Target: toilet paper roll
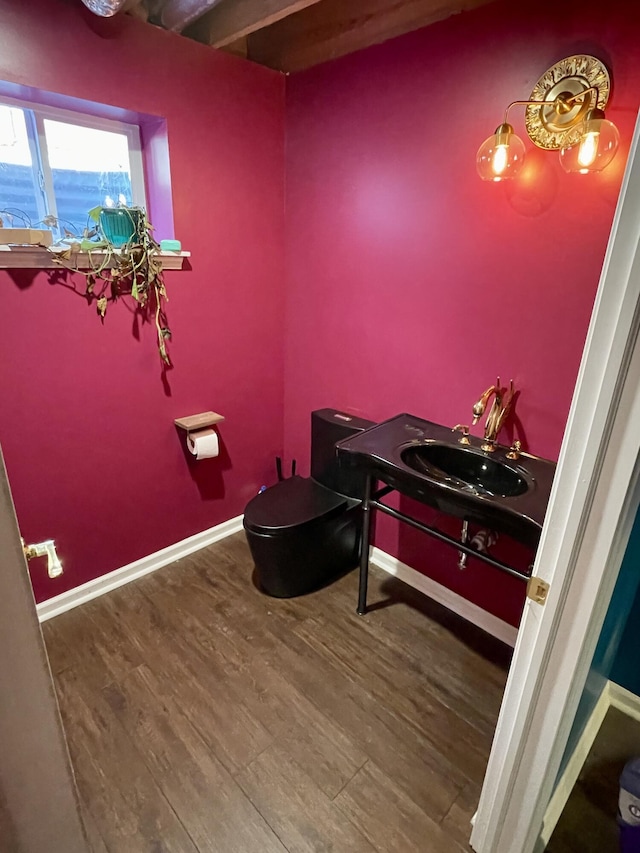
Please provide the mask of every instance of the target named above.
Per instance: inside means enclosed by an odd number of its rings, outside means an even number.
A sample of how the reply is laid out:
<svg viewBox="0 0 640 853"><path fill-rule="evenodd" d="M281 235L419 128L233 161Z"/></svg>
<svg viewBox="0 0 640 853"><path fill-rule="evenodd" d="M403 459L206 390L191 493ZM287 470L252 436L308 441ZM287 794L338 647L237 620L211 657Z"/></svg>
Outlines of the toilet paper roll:
<svg viewBox="0 0 640 853"><path fill-rule="evenodd" d="M212 429L205 429L188 433L187 438L187 446L192 455L194 455L197 460L219 456L219 443L217 433Z"/></svg>

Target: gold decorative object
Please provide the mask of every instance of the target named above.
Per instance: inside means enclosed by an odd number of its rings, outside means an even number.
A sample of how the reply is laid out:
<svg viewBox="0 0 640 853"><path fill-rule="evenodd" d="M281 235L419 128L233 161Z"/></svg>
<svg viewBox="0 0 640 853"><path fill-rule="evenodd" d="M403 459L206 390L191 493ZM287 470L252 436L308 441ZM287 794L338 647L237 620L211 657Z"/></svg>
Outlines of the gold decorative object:
<svg viewBox="0 0 640 853"><path fill-rule="evenodd" d="M562 146L564 137L567 131L585 119L589 110L593 108L605 109L610 95L610 77L606 66L595 57L588 55L575 55L564 59L549 68L536 84L530 95L530 101L543 102L542 107L529 103L525 111L525 124L528 136L538 147L549 150L557 150Z"/></svg>

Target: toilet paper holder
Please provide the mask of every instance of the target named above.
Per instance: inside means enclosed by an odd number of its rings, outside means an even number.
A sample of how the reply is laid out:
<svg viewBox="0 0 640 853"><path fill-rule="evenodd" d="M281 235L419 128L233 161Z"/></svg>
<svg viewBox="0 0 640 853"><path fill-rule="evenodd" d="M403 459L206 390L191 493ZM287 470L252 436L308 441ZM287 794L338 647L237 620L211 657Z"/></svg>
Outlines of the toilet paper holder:
<svg viewBox="0 0 640 853"><path fill-rule="evenodd" d="M189 453L197 460L209 459L219 456L219 441L217 433L212 427L224 420L223 415L210 411L174 420L174 424L186 432L186 443Z"/></svg>
<svg viewBox="0 0 640 853"><path fill-rule="evenodd" d="M212 411L208 411L202 413L181 418L174 420L175 425L189 433L193 431L201 430L214 425L225 420L224 416Z"/></svg>

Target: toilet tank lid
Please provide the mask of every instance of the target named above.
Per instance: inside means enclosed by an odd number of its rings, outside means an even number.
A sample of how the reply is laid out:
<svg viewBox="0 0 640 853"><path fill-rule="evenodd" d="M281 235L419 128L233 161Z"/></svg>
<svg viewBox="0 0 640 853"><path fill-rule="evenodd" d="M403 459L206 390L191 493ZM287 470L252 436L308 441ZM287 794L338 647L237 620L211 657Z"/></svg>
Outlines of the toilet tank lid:
<svg viewBox="0 0 640 853"><path fill-rule="evenodd" d="M269 488L256 496L246 505L244 516L244 525L246 529L259 533L273 533L286 530L319 520L327 520L339 514L355 503L310 479L297 476L293 476Z"/></svg>
<svg viewBox="0 0 640 853"><path fill-rule="evenodd" d="M334 423L339 423L355 432L364 430L376 425L376 422L366 419L332 408L323 408L312 411L312 415Z"/></svg>

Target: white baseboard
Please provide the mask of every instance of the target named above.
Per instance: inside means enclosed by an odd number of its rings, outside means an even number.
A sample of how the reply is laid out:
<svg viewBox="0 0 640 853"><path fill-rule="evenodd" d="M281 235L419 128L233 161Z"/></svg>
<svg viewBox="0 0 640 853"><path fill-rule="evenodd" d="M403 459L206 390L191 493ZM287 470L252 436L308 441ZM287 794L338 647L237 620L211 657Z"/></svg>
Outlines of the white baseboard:
<svg viewBox="0 0 640 853"><path fill-rule="evenodd" d="M515 646L517 635L517 629L480 607L378 548L374 547L371 553L371 562L395 577L413 587L508 645Z"/></svg>
<svg viewBox="0 0 640 853"><path fill-rule="evenodd" d="M555 788L546 810L539 841L540 849L546 848L574 787L599 731L608 710L611 705L611 687L618 687L607 681L578 741L574 750ZM636 697L636 705L640 705L640 700Z"/></svg>
<svg viewBox="0 0 640 853"><path fill-rule="evenodd" d="M123 567L38 604L37 611L40 623L50 619L154 571L241 530L243 516L238 516L174 544ZM378 548L371 548L371 562L390 574L418 590L507 644L514 647L517 634L517 629L454 592L436 582Z"/></svg>
<svg viewBox="0 0 640 853"><path fill-rule="evenodd" d="M242 529L242 516L238 516L192 536L118 569L45 601L36 606L39 621L43 622L167 565L198 550L235 533Z"/></svg>

